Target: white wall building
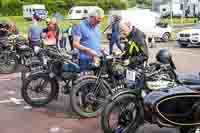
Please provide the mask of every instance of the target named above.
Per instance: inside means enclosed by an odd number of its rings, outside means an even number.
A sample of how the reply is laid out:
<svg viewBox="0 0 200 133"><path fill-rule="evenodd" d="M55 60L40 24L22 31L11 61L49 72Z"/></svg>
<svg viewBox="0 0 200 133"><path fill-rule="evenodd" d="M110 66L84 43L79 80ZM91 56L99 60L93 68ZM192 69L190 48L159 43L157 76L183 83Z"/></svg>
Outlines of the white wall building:
<svg viewBox="0 0 200 133"><path fill-rule="evenodd" d="M180 14L181 14L188 17L198 16L200 11L200 0L153 0L152 3L152 10L161 13L159 14L166 16L164 15L169 15L171 12L171 7L172 9L173 15L176 16L180 16ZM172 3L172 7L171 5Z"/></svg>

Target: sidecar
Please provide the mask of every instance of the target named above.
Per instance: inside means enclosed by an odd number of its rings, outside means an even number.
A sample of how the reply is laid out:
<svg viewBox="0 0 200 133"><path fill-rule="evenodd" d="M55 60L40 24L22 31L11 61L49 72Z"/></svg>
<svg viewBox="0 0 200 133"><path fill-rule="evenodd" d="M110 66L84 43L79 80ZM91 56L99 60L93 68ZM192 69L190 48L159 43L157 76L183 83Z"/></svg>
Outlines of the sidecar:
<svg viewBox="0 0 200 133"><path fill-rule="evenodd" d="M145 109L144 107L145 113L145 117L152 120L151 122L159 125L162 127L189 127L200 126L200 93L197 88L196 90L183 86L173 88L164 90L156 91L149 93L144 99L144 103Z"/></svg>

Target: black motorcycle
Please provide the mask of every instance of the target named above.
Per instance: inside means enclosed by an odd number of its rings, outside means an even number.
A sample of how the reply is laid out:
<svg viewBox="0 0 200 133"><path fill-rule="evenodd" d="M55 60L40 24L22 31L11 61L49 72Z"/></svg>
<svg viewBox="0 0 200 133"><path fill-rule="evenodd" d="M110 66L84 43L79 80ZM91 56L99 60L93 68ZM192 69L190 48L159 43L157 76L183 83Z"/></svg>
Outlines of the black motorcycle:
<svg viewBox="0 0 200 133"><path fill-rule="evenodd" d="M146 95L142 95L145 94L142 89L128 90L115 95L110 103L106 106L101 115L101 124L102 128L105 133L132 133L137 131L138 127L142 125L146 122L152 124L156 124L161 127L165 127L176 128L180 129L180 133L195 133L200 130L198 128L200 125L200 118L199 114L200 110L200 97L199 88L189 88L182 86L177 86L179 87L165 89L157 91L153 91Z"/></svg>
<svg viewBox="0 0 200 133"><path fill-rule="evenodd" d="M0 48L0 73L11 73L15 72L18 65L22 65L23 67L21 79L22 78L23 81L26 78L24 68L36 68L43 65L39 57L36 55L35 54L33 50L28 44L26 40L22 36L18 35L11 35L13 34L9 35L7 43L4 43L7 45L2 45Z"/></svg>
<svg viewBox="0 0 200 133"><path fill-rule="evenodd" d="M158 125L161 127L165 127L180 128L181 133L193 133L199 125L199 115L198 117L199 106L198 108L200 97L199 93L200 87L198 81L186 78L182 78L180 81L179 75L176 74L175 70L175 66L170 56L166 56L168 61L157 58L158 62L162 62L161 67L157 66L158 68L162 68L166 70L170 70L175 77L174 78L167 78L166 71L159 71L155 71L155 69L150 69L150 73L146 73L144 69L137 70L135 76L142 82L141 86L131 89L135 84L129 85L129 90L121 92L112 97L102 112L101 117L101 127L105 133L123 133L136 132L139 126L147 122ZM172 81L168 83L165 81L171 81ZM166 53L162 55L167 55ZM157 72L161 72L160 74ZM171 68L167 69L164 68Z"/></svg>
<svg viewBox="0 0 200 133"><path fill-rule="evenodd" d="M73 108L80 116L85 117L94 117L98 115L107 102L108 98L121 91L125 90L131 86L132 89L142 86L146 85L147 88L151 88L151 90L157 90L163 88L174 86L177 84L176 78L176 74L174 72L174 68L169 64L153 63L145 67L143 65L139 65L129 66L128 60L123 60L118 56L109 56L103 55L100 61L100 66L95 78L90 79L88 78L76 84L71 92L71 103ZM144 77L143 71L147 74L145 78L147 82L142 82L141 78ZM135 73L142 72L141 75L143 77L135 77Z"/></svg>
<svg viewBox="0 0 200 133"><path fill-rule="evenodd" d="M72 62L72 55L66 54L61 54L56 51L52 51L46 50L46 52L47 56L51 58L51 59L47 61L46 69L45 69L41 72L34 73L28 76L23 85L21 90L21 94L24 100L29 104L34 107L39 107L44 106L49 103L53 100L58 98L60 88L58 83L62 82L64 83L62 86L61 90L63 94L68 94L72 89L73 85L79 82L85 78L87 78L87 76L83 78L79 78L80 76L80 69L78 65L76 63Z"/></svg>
<svg viewBox="0 0 200 133"><path fill-rule="evenodd" d="M7 37L4 37L0 39L0 73L6 74L9 73L13 73L15 70L17 66L17 60L15 47L10 39L9 41Z"/></svg>
<svg viewBox="0 0 200 133"><path fill-rule="evenodd" d="M101 111L103 106L106 102L106 99L121 89L124 88L124 79L123 75L125 68L120 64L123 64L121 60L115 57L104 54L105 55L101 56L99 61L93 64L97 67L94 70L95 72L93 76L85 76L88 78L85 78L79 82L74 86L70 94L71 102L72 107L76 113L83 117L84 117L88 118L97 116L97 114Z"/></svg>

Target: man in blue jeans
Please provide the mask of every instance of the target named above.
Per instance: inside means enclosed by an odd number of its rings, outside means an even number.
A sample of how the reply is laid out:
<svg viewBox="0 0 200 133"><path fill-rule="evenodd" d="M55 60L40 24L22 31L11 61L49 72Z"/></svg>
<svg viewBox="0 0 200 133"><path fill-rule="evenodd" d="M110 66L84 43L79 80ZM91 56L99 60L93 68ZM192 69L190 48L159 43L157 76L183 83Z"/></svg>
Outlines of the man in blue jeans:
<svg viewBox="0 0 200 133"><path fill-rule="evenodd" d="M101 38L101 34L99 24L101 22L104 15L104 11L100 8L96 7L98 8L93 9L89 14L89 16L88 18L81 21L79 25L75 26L73 30L73 47L79 50L80 55L79 59L79 63L81 71L85 71L89 69L91 65L91 63L97 59L99 54L100 54L101 48L100 50Z"/></svg>

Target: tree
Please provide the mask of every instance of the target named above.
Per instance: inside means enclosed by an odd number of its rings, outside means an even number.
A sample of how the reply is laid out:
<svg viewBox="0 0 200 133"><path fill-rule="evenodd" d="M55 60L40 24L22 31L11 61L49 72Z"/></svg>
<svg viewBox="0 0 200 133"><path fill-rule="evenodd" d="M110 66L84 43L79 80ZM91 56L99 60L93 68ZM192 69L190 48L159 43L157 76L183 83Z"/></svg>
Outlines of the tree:
<svg viewBox="0 0 200 133"><path fill-rule="evenodd" d="M135 7L136 5L136 0L128 0L128 7Z"/></svg>

